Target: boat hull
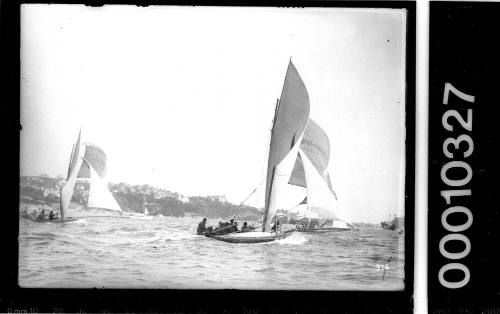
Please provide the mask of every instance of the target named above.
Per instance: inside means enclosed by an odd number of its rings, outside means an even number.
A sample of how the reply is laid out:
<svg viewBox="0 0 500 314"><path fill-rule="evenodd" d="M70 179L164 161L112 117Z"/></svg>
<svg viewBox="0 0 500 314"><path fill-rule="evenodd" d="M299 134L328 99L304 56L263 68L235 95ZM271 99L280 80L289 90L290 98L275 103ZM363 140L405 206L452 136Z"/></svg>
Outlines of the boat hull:
<svg viewBox="0 0 500 314"><path fill-rule="evenodd" d="M126 214L123 216L129 218L134 219L153 219L153 216L140 214Z"/></svg>
<svg viewBox="0 0 500 314"><path fill-rule="evenodd" d="M383 229L388 230L395 230L397 226L395 224L388 222L382 222L381 225Z"/></svg>
<svg viewBox="0 0 500 314"><path fill-rule="evenodd" d="M75 221L80 219L82 218L76 218L58 219L60 218L54 219L38 219L30 217L22 217L29 220L30 220L34 222L41 223L62 223Z"/></svg>
<svg viewBox="0 0 500 314"><path fill-rule="evenodd" d="M213 239L225 242L234 243L252 244L261 243L271 242L277 240L284 239L292 233L286 233L277 235L273 233L257 232L247 232L245 233L232 233L221 235L207 234L206 236Z"/></svg>

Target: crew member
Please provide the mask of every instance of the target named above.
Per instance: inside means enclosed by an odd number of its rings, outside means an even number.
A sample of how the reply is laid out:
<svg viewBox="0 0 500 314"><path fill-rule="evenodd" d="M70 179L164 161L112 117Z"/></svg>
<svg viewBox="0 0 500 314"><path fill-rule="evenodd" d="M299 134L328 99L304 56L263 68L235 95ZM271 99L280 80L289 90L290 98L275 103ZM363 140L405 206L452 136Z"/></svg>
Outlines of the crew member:
<svg viewBox="0 0 500 314"><path fill-rule="evenodd" d="M277 230L277 227L279 230L280 224L281 224L279 220L276 220L276 221L272 227L271 230L273 232Z"/></svg>
<svg viewBox="0 0 500 314"><path fill-rule="evenodd" d="M222 225L223 225L222 221L219 221L218 225L219 226L215 229L218 230L222 229Z"/></svg>
<svg viewBox="0 0 500 314"><path fill-rule="evenodd" d="M235 221L232 225L230 232L237 232L238 230L237 225L239 224L236 222Z"/></svg>
<svg viewBox="0 0 500 314"><path fill-rule="evenodd" d="M203 219L198 225L197 229L197 233L198 235L202 235L206 234L207 230L206 228L206 224L207 218L203 218Z"/></svg>
<svg viewBox="0 0 500 314"><path fill-rule="evenodd" d="M247 222L246 221L244 222L243 223L241 230L243 232L249 231L253 229L252 227L248 226Z"/></svg>
<svg viewBox="0 0 500 314"><path fill-rule="evenodd" d="M37 219L40 220L44 220L45 218L45 209L42 209L42 212L38 215Z"/></svg>

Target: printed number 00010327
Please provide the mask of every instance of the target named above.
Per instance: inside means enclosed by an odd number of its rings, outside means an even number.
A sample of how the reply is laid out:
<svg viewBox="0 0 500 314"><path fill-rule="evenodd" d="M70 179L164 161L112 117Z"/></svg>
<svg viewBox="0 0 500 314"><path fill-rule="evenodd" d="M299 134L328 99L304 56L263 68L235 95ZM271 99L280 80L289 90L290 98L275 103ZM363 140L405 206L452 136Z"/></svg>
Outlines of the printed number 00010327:
<svg viewBox="0 0 500 314"><path fill-rule="evenodd" d="M442 256L450 260L459 260L465 258L469 253L471 249L471 243L469 239L466 235L459 233L466 230L472 225L473 217L472 212L465 206L456 205L455 198L462 197L471 196L471 189L449 189L441 191L441 195L444 199L447 205L454 205L445 209L441 216L441 225L450 233L444 236L440 241L439 246L439 250ZM471 181L473 172L469 164L464 161L454 159L459 156L454 155L461 152L464 159L470 157L474 150L474 144L471 136L467 134L461 134L456 137L448 137L443 143L443 150L444 156L451 160L442 166L440 176L443 183L450 187L456 188L462 187ZM455 262L451 262L442 266L438 274L439 281L445 288L455 289L463 287L470 281L470 272L467 266L461 263ZM472 132L472 119L473 109L467 109L467 117L465 120L457 110L450 109L445 112L442 117L442 125L445 130L449 132L456 132L457 130L449 121L454 118L460 127L466 131ZM475 97L464 93L455 88L451 83L445 83L443 99L443 105L448 105L449 101L450 92L459 98L471 104L475 102ZM445 247L446 242L455 240L463 242L465 247L462 251L453 253L448 251ZM448 222L448 215L459 213L466 215L467 219L465 223L458 225L453 225ZM447 281L444 276L448 270L458 270L463 272L463 279L459 281ZM449 177L449 169L460 169L465 170L465 176L461 178L457 179ZM451 147L454 151L449 151Z"/></svg>

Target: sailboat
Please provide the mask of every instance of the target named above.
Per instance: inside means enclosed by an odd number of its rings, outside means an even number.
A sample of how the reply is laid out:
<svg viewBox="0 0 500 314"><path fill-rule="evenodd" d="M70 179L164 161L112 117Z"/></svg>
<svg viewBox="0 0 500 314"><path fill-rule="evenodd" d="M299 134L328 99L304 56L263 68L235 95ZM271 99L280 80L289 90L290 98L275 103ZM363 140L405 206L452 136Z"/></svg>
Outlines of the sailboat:
<svg viewBox="0 0 500 314"><path fill-rule="evenodd" d="M124 212L124 215L134 219L151 219L154 217L150 215L147 208L147 205L145 197L145 194L143 194L143 211L142 213L128 212Z"/></svg>
<svg viewBox="0 0 500 314"><path fill-rule="evenodd" d="M392 217L392 221L391 219L391 215L389 215L389 220L381 222L381 225L383 229L390 230L396 230L400 228L400 220L397 215L394 214Z"/></svg>
<svg viewBox="0 0 500 314"><path fill-rule="evenodd" d="M256 231L219 235L207 234L207 236L217 240L235 243L255 243L268 242L284 238L292 233L281 232L278 227L272 232L271 224L276 220L276 212L283 208L286 197L286 187L290 179L299 151L299 147L308 122L310 109L309 98L305 85L290 59L285 77L281 98L277 100L271 133L271 138L267 164L265 202L262 226L262 231Z"/></svg>
<svg viewBox="0 0 500 314"><path fill-rule="evenodd" d="M60 194L60 211L61 219L66 221L65 215L73 196L76 183L79 179L85 179L89 181L90 185L88 200L86 206L87 209L97 209L109 211L122 215L122 210L116 200L108 189L107 183L104 179L106 168L106 155L102 149L95 145L90 143L81 143L82 132L80 131L76 143L73 147L70 159L66 183L61 189Z"/></svg>
<svg viewBox="0 0 500 314"><path fill-rule="evenodd" d="M288 222L297 225L297 231L304 232L324 232L354 229L352 225L347 218L347 214L342 212L342 210L337 204L337 196L332 186L329 172L327 168L329 163L330 155L330 146L329 139L325 131L313 120L310 118L300 146L299 152L289 184L298 186L305 187L307 191L307 195L299 205L287 212Z"/></svg>

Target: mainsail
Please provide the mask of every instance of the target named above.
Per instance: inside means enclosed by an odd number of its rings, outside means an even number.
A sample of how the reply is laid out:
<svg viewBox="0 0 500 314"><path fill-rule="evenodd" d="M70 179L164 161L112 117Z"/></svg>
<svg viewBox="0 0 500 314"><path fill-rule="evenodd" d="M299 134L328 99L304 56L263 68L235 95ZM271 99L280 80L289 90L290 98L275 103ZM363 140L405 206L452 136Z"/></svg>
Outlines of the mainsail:
<svg viewBox="0 0 500 314"><path fill-rule="evenodd" d="M103 179L101 177L87 160L83 157L84 163L88 166L90 173L90 187L87 205L88 208L96 208L112 210L122 212L122 210L117 202L109 190L106 181Z"/></svg>
<svg viewBox="0 0 500 314"><path fill-rule="evenodd" d="M297 156L298 151L308 120L310 107L309 106L309 97L305 86L298 72L290 60L285 78L281 97L276 109L273 124L270 147L268 158L265 198L265 207L263 223L263 231L266 231L268 222L273 216L280 205L279 201L282 196L284 186L288 184Z"/></svg>
<svg viewBox="0 0 500 314"><path fill-rule="evenodd" d="M80 146L81 136L81 130L80 130L77 141L73 148L72 154L68 171L68 176L66 182L66 184L62 187L60 195L60 211L61 219L64 219L65 213L69 205L73 195L73 193L77 178L78 170L81 166L82 160L80 156L81 152Z"/></svg>

